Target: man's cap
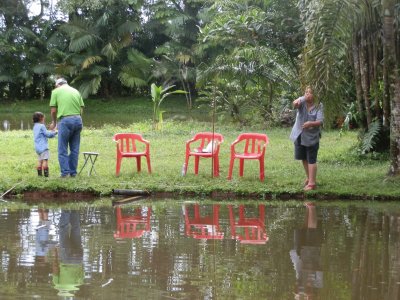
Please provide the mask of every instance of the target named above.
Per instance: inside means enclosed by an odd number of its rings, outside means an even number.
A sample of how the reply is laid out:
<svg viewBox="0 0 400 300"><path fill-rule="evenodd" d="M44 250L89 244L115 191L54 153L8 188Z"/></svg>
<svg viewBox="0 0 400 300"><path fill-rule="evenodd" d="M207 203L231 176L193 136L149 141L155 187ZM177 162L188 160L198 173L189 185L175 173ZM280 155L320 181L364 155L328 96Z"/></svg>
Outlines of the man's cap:
<svg viewBox="0 0 400 300"><path fill-rule="evenodd" d="M64 78L58 78L55 83L56 86L64 84L68 83L67 82Z"/></svg>

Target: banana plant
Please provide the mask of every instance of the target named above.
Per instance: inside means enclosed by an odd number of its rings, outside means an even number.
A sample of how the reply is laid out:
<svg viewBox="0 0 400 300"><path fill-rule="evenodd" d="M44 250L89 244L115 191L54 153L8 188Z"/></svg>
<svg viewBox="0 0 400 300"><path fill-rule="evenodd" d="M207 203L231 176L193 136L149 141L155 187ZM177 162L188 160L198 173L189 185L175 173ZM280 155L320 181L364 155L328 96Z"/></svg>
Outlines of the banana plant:
<svg viewBox="0 0 400 300"><path fill-rule="evenodd" d="M157 130L158 129L162 128L163 116L162 116L165 111L161 111L160 106L164 99L173 94L183 94L187 93L183 90L178 90L170 91L171 89L175 87L175 85L168 86L164 88L153 83L152 85L151 83L151 95L153 103L153 128Z"/></svg>

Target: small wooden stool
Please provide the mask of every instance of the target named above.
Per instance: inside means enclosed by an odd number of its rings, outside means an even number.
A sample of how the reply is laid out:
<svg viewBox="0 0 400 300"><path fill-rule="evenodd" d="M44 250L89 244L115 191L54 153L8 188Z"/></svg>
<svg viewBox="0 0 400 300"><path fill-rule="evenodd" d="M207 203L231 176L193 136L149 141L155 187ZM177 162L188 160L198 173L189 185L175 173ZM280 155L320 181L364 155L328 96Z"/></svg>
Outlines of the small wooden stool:
<svg viewBox="0 0 400 300"><path fill-rule="evenodd" d="M79 173L80 174L90 160L91 164L91 167L89 171L88 169L88 175L89 177L92 173L92 171L97 175L96 171L94 167L95 165L95 163L99 154L100 153L94 152L83 152L84 158L85 160L83 165Z"/></svg>

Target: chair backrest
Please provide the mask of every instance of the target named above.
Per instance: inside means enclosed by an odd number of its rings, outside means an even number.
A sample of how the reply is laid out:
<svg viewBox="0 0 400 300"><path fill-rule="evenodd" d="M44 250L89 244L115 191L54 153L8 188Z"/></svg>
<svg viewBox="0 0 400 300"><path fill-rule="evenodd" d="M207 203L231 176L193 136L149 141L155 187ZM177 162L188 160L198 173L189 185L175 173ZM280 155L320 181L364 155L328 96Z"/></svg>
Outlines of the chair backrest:
<svg viewBox="0 0 400 300"><path fill-rule="evenodd" d="M265 151L265 147L269 142L268 136L266 134L254 133L243 133L238 136L238 137L232 144L232 146L243 141L245 143L244 146L244 153L248 154L255 153L261 153Z"/></svg>
<svg viewBox="0 0 400 300"><path fill-rule="evenodd" d="M195 134L192 140L199 141L200 141L200 143L199 147L203 148L207 146L213 139L219 141L220 143L224 141L223 135L218 133L206 132L202 132Z"/></svg>
<svg viewBox="0 0 400 300"><path fill-rule="evenodd" d="M146 144L147 142L142 136L141 134L131 133L117 133L116 135L115 133L113 140L117 142L118 142L117 149L121 152L137 152L137 146L136 142L144 143Z"/></svg>

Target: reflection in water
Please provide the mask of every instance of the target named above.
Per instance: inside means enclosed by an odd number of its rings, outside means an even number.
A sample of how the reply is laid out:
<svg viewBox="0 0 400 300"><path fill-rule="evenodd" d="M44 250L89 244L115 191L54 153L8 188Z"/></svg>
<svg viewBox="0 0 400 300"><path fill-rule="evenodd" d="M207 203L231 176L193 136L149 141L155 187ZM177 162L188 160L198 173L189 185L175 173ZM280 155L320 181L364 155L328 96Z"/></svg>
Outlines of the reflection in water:
<svg viewBox="0 0 400 300"><path fill-rule="evenodd" d="M193 204L193 210L194 212L191 216L189 210L190 205L183 205L183 212L185 220L185 225L186 229L185 232L187 236L190 236L196 239L223 239L224 233L220 231L219 218L219 213L220 205L213 205L213 210L211 215L201 215L200 208L200 204Z"/></svg>
<svg viewBox="0 0 400 300"><path fill-rule="evenodd" d="M3 128L5 131L10 130L10 122L8 120L4 120L3 123Z"/></svg>
<svg viewBox="0 0 400 300"><path fill-rule="evenodd" d="M321 265L321 253L322 233L321 229L317 226L316 206L311 202L305 202L306 207L304 225L300 228L295 230L294 235L294 249L290 251L290 255L296 274L296 278L295 299L315 299L319 289L323 288L323 275Z"/></svg>
<svg viewBox="0 0 400 300"><path fill-rule="evenodd" d="M117 230L114 234L114 238L137 238L142 237L143 234L150 231L151 207L148 207L146 210L141 207L135 207L133 214L125 215L122 214L122 210L120 206L116 207L117 226Z"/></svg>
<svg viewBox="0 0 400 300"><path fill-rule="evenodd" d="M58 292L58 296L74 296L74 293L79 290L79 286L83 284L84 275L83 270L83 253L81 237L80 220L80 216L78 211L66 210L62 210L59 222L59 248L56 248L55 258L53 266L53 282Z"/></svg>
<svg viewBox="0 0 400 300"><path fill-rule="evenodd" d="M50 240L50 227L51 223L48 218L49 214L49 209L38 209L39 219L39 223L36 229L35 246L36 250L35 255L35 273L36 281L41 282L46 282L49 275L51 271L51 265L48 258L49 250L54 249L55 243Z"/></svg>
<svg viewBox="0 0 400 300"><path fill-rule="evenodd" d="M265 205L258 205L258 217L252 217L246 216L245 211L245 205L239 205L239 214L237 222L236 220L233 206L229 204L229 211L231 231L231 236L236 239L240 241L240 243L251 244L265 244L268 240L268 239L265 227Z"/></svg>
<svg viewBox="0 0 400 300"><path fill-rule="evenodd" d="M58 299L58 294L71 299L297 299L354 300L399 299L400 265L400 204L396 203L376 205L372 203L334 206L330 203L302 206L278 205L253 203L226 205L222 202L208 205L203 203L191 204L174 201L155 201L150 205L133 204L119 207L86 207L80 211L69 211L54 207L49 211L35 208L19 209L2 206L0 212L0 299ZM136 223L135 238L120 239L114 237L128 218ZM205 239L215 235L224 237L220 238Z"/></svg>

